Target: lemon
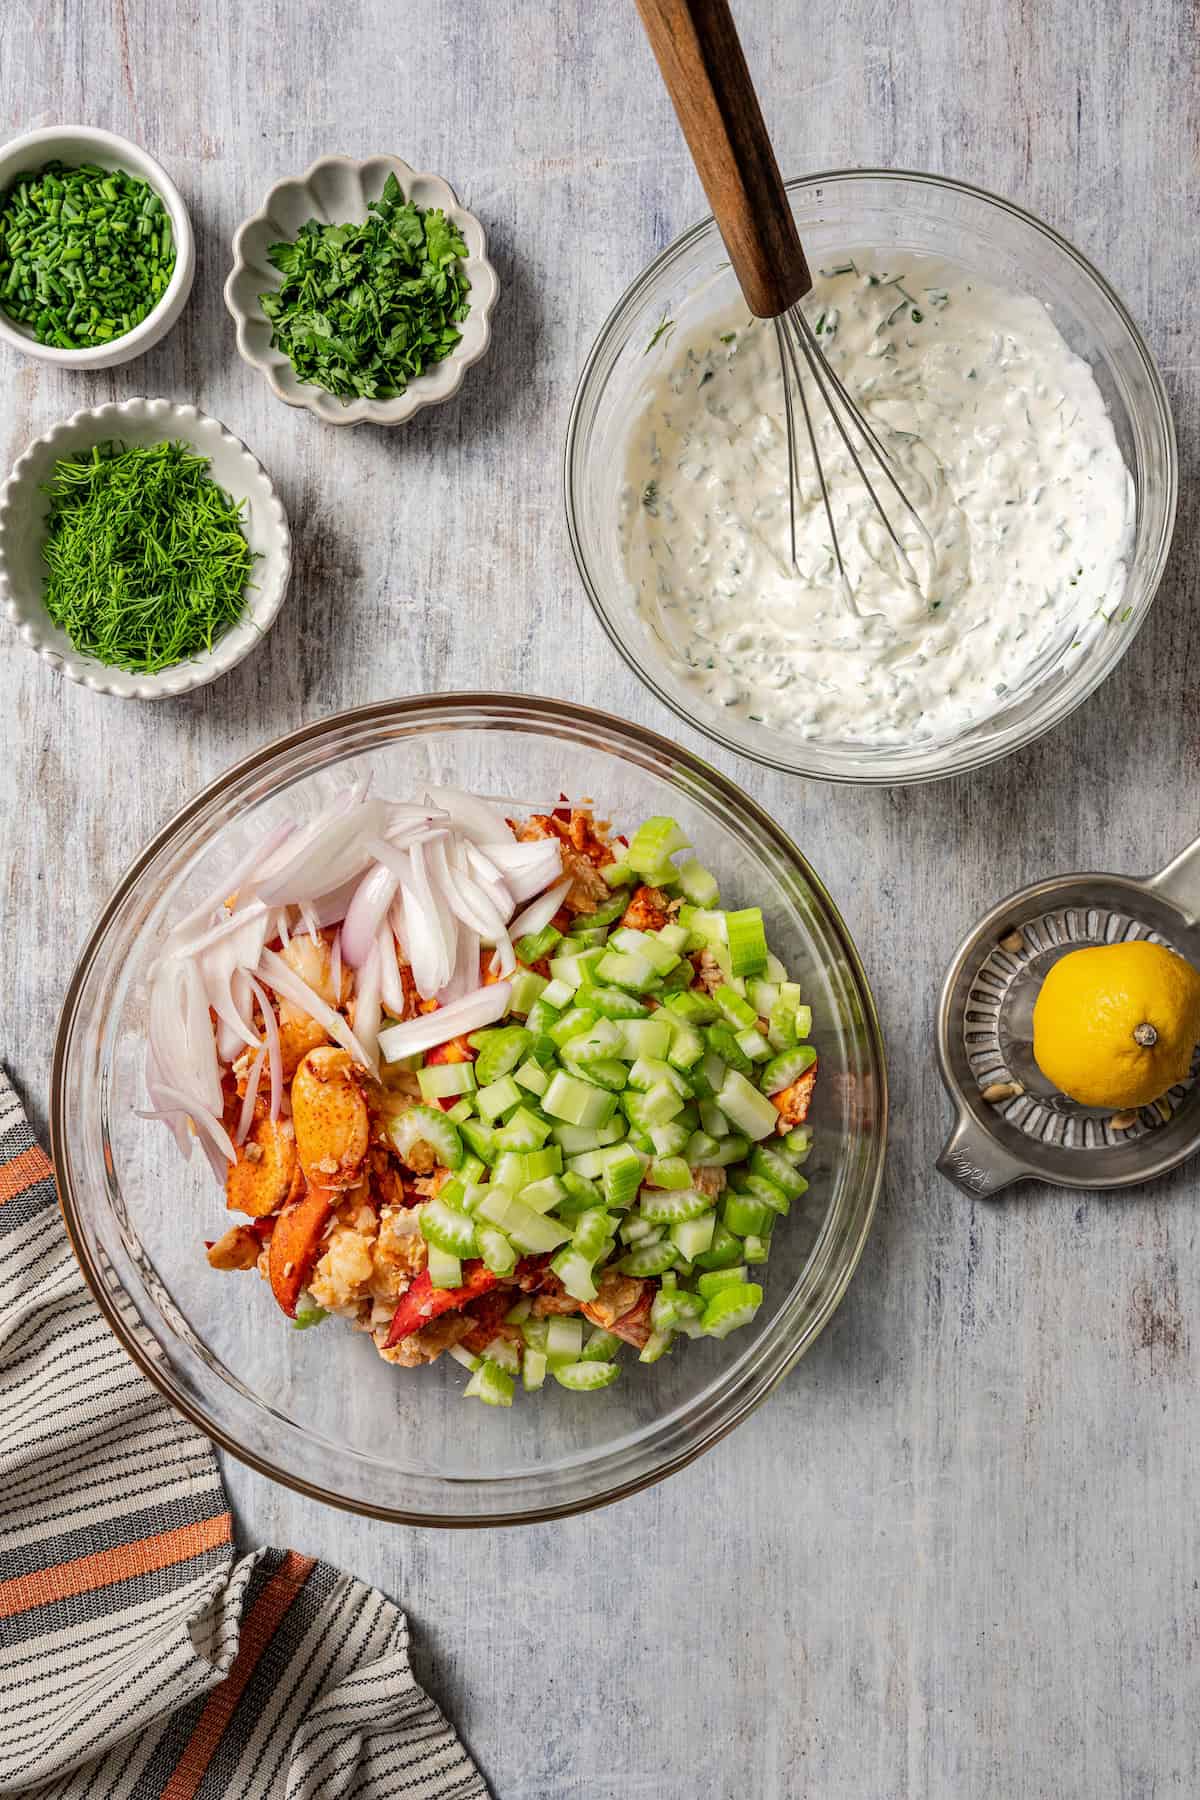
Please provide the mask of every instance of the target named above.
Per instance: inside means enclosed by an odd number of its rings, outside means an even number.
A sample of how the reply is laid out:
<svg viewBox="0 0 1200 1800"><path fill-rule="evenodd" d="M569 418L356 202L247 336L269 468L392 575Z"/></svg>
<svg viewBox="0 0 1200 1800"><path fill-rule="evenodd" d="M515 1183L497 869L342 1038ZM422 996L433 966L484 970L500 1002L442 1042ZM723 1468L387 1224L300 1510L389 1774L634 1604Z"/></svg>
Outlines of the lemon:
<svg viewBox="0 0 1200 1800"><path fill-rule="evenodd" d="M1200 974L1187 961L1160 944L1139 940L1111 945L1084 948L1068 953L1053 965L1040 988L1033 1014L1033 1053L1039 1069L1060 1090L1083 1105L1121 1109L1147 1105L1188 1074L1193 1053L1200 1036Z"/></svg>

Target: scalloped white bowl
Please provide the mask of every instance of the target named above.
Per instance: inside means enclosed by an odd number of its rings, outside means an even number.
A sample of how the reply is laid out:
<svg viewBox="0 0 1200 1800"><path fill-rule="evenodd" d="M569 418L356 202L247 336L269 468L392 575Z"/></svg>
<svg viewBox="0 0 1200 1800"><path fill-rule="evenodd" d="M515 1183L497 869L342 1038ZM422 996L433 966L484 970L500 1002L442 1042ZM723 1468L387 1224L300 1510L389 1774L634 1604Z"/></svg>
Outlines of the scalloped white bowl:
<svg viewBox="0 0 1200 1800"><path fill-rule="evenodd" d="M223 288L226 304L236 324L237 347L242 358L265 377L275 394L288 405L305 408L326 423L341 425L368 423L390 426L402 424L424 408L456 395L466 370L483 357L491 340L490 316L500 290L496 273L487 258L485 233L479 221L459 203L453 189L437 175L418 172L395 156L378 155L359 162L339 155L318 159L301 178L280 181L271 188L261 209L238 228L234 238L234 266ZM358 399L348 403L314 385L300 382L285 354L271 345L272 327L259 305L259 294L282 286L282 276L267 260L271 244L295 238L309 219L332 224L365 222L369 203L380 198L388 175L394 173L406 198L425 208L441 208L458 228L469 251L464 266L470 285L470 309L461 326L461 340L451 355L411 382L403 394L391 400Z"/></svg>
<svg viewBox="0 0 1200 1800"><path fill-rule="evenodd" d="M191 405L139 398L79 411L30 444L0 490L0 601L24 642L56 670L93 691L123 698L154 699L178 696L213 681L234 667L259 644L280 610L291 570L291 538L283 507L266 472L244 444L215 419ZM218 640L211 652L147 676L108 667L78 652L47 615L42 598L45 571L42 556L47 499L41 488L58 460L109 438L143 446L166 439L187 441L210 460L212 478L235 499L245 501L243 523L250 549L258 553L244 618Z"/></svg>

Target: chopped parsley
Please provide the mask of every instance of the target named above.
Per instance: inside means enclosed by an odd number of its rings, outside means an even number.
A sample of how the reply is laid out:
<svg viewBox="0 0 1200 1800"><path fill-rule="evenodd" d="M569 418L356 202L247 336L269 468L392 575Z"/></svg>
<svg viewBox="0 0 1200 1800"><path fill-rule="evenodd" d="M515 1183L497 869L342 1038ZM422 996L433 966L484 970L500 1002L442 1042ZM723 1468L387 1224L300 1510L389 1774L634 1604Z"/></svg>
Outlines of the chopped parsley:
<svg viewBox="0 0 1200 1800"><path fill-rule="evenodd" d="M425 209L405 200L395 174L389 174L381 199L371 202L365 223L332 225L309 220L294 240L272 245L268 260L284 276L280 289L260 294L259 301L272 326L272 345L285 352L300 382L320 387L347 403L356 398L392 399L403 393L411 381L451 354L462 336L458 326L469 312L469 284L461 264L467 248L458 230L441 209Z"/></svg>

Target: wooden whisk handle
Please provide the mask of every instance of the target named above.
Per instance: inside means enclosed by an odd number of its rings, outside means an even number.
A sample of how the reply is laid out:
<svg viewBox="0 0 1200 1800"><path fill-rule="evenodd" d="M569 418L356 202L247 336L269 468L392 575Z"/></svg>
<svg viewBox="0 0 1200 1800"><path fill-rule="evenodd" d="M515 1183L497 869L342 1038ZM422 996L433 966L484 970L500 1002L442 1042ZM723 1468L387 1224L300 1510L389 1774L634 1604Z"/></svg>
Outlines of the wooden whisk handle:
<svg viewBox="0 0 1200 1800"><path fill-rule="evenodd" d="M636 0L649 40L749 308L757 317L773 318L811 290L812 280L727 0Z"/></svg>

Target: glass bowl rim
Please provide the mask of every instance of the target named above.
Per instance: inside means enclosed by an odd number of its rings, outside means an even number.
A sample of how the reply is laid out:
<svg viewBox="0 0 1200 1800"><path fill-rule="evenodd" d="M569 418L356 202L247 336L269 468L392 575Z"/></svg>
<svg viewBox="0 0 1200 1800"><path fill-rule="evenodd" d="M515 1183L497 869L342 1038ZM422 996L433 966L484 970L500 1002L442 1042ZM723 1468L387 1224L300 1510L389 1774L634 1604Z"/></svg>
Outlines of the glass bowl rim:
<svg viewBox="0 0 1200 1800"><path fill-rule="evenodd" d="M854 940L820 876L778 822L734 781L694 752L637 723L582 704L535 695L505 695L479 690L453 690L375 702L330 714L290 732L247 754L210 781L166 821L118 878L75 963L59 1013L52 1060L49 1113L51 1148L60 1209L72 1250L92 1296L125 1353L162 1396L208 1440L260 1474L306 1497L345 1511L389 1523L461 1529L539 1523L580 1514L640 1492L690 1464L727 1435L759 1405L823 1332L845 1295L866 1246L883 1182L888 1134L889 1089L885 1045L873 992ZM202 1405L170 1383L158 1358L148 1352L113 1297L87 1242L66 1152L66 1073L80 996L109 927L145 869L209 805L246 775L261 775L267 763L350 728L385 719L420 720L473 707L516 723L535 710L554 724L599 728L605 735L687 770L740 814L807 883L840 950L859 1001L879 1100L858 1233L845 1246L839 1273L802 1338L776 1345L729 1409L704 1423L696 1438L653 1467L585 1496L547 1505L472 1517L418 1512L328 1490L238 1442L230 1432L207 1417Z"/></svg>
<svg viewBox="0 0 1200 1800"><path fill-rule="evenodd" d="M1155 359L1124 301L1098 269L1065 236L1028 209L983 187L937 173L898 168L856 167L825 170L785 180L788 195L823 185L872 180L910 184L962 194L1012 216L1041 235L1067 256L1100 293L1125 329L1145 373L1165 445L1166 489L1163 526L1145 575L1143 601L1127 623L1115 654L1098 658L1077 693L1069 690L1049 712L984 742L945 765L934 748L931 768L901 774L889 769L856 773L812 767L798 759L788 760L733 737L688 711L636 654L610 618L585 556L576 504L573 467L584 407L597 368L624 314L652 290L661 272L716 225L711 213L693 223L653 258L624 289L599 328L582 368L571 404L563 453L563 493L569 539L578 575L593 609L608 638L641 683L680 720L719 747L783 774L851 786L914 786L955 777L996 762L1038 740L1087 702L1123 659L1144 624L1162 581L1173 540L1179 489L1178 445L1171 406ZM804 739L796 743L802 756Z"/></svg>

